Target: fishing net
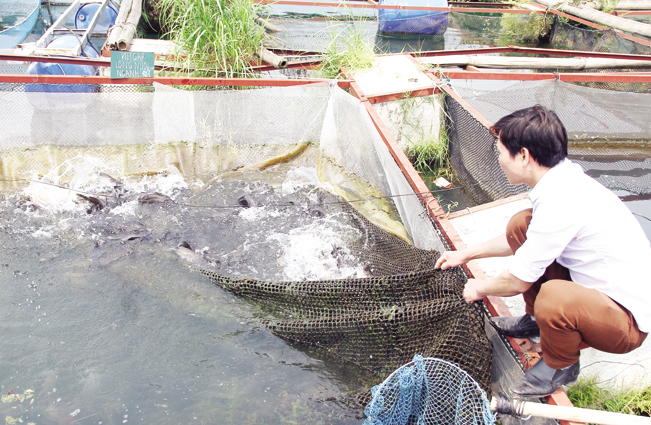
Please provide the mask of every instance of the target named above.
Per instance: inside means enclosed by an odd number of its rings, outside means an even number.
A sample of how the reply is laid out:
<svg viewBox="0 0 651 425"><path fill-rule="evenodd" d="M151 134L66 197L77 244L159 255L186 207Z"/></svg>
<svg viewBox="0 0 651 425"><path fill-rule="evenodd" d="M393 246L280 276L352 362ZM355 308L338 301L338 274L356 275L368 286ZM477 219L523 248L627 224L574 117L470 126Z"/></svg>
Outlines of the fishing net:
<svg viewBox="0 0 651 425"><path fill-rule="evenodd" d="M442 358L457 363L486 388L490 388L490 368L491 348L483 329L483 316L478 306L465 304L462 295L466 278L459 269L442 271L433 269L439 254L434 251L422 250L406 243L373 225L355 210L347 209L365 235L347 247L357 255L371 277L346 279L311 281L267 281L223 275L216 270L205 267L197 267L214 282L238 295L255 302L274 317L264 322L272 331L283 338L322 348L336 357L353 363L382 377L412 358L415 353ZM472 346L472 351L463 348Z"/></svg>
<svg viewBox="0 0 651 425"><path fill-rule="evenodd" d="M28 36L34 27L40 14L40 3L37 1L20 1L0 0L0 49L13 49L18 44L24 41Z"/></svg>
<svg viewBox="0 0 651 425"><path fill-rule="evenodd" d="M489 425L495 423L495 414L491 412L486 394L472 378L457 365L437 358L427 358L417 355L413 360L393 372L382 384L375 386L372 390L373 397L365 411L367 418L363 425L429 424L434 425Z"/></svg>

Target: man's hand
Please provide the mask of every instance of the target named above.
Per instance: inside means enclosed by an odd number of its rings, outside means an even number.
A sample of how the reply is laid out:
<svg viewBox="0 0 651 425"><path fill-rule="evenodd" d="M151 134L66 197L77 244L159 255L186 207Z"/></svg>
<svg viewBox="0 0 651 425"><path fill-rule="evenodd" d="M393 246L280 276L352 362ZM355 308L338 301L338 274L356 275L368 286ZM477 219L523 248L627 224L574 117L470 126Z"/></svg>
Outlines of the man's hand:
<svg viewBox="0 0 651 425"><path fill-rule="evenodd" d="M464 291L463 295L466 302L470 304L476 301L483 299L484 295L479 291L482 286L484 281L479 279L468 279L467 283L465 284Z"/></svg>
<svg viewBox="0 0 651 425"><path fill-rule="evenodd" d="M511 274L508 270L504 270L498 275L494 277L483 279L469 279L465 285L463 295L466 302L471 303L482 299L486 296L490 295L502 297L510 297L524 292L530 288L532 283L525 282Z"/></svg>
<svg viewBox="0 0 651 425"><path fill-rule="evenodd" d="M441 254L435 265L436 269L440 268L444 270L464 264L466 261L466 257L463 253L463 251L446 251Z"/></svg>

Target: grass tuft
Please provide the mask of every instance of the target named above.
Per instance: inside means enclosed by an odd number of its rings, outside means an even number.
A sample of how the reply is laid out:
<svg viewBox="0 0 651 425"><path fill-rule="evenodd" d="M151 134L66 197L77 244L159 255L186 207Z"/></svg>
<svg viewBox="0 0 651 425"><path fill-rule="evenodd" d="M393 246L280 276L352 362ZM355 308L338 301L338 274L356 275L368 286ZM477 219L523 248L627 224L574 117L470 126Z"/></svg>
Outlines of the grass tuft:
<svg viewBox="0 0 651 425"><path fill-rule="evenodd" d="M192 75L200 75L232 78L233 77L248 76L253 74L251 65L262 45L264 29L254 22L255 15L262 7L249 0L162 0L161 13L164 29L171 40L175 41L183 53L176 54L175 65L183 69Z"/></svg>
<svg viewBox="0 0 651 425"><path fill-rule="evenodd" d="M452 175L449 159L449 139L445 123L431 123L427 126L427 119L423 113L425 109L435 109L441 107L432 96L420 98L405 97L399 101L404 117L404 127L402 135L408 143L405 152L415 169L422 172L430 172L450 179Z"/></svg>
<svg viewBox="0 0 651 425"><path fill-rule="evenodd" d="M329 41L326 46L321 66L317 73L318 77L323 78L334 79L343 78L340 72L369 68L375 64L376 60L373 43L369 41L364 32L364 19L355 20L351 12L350 21L343 21L330 27Z"/></svg>
<svg viewBox="0 0 651 425"><path fill-rule="evenodd" d="M632 389L621 392L606 388L599 387L595 378L582 379L576 384L569 388L568 392L568 396L575 407L622 413L641 416L651 416L651 388L637 389Z"/></svg>

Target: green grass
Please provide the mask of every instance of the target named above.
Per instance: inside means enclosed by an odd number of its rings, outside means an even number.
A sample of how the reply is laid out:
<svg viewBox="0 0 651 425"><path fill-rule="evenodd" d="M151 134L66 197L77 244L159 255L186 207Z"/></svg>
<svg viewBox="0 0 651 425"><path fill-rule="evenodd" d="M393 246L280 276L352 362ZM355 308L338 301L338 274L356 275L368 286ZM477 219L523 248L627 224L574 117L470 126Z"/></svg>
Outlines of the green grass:
<svg viewBox="0 0 651 425"><path fill-rule="evenodd" d="M161 8L165 30L170 39L176 42L181 48L183 53L176 55L175 65L194 75L225 77L237 77L253 75L251 64L262 45L264 29L254 23L254 17L261 7L248 0L162 0Z"/></svg>
<svg viewBox="0 0 651 425"><path fill-rule="evenodd" d="M583 379L568 389L567 394L575 407L614 412L643 416L651 416L651 387L642 389L634 389L621 391L597 386L595 379Z"/></svg>
<svg viewBox="0 0 651 425"><path fill-rule="evenodd" d="M449 143L446 130L443 126L439 135L432 134L429 138L420 141L421 143L412 145L407 148L405 153L415 167L419 171L430 171L434 172L438 169L449 167Z"/></svg>
<svg viewBox="0 0 651 425"><path fill-rule="evenodd" d="M449 161L449 140L445 123L433 123L429 126L423 121L424 117L421 113L424 107L435 108L439 107L435 98L430 96L419 98L406 97L398 101L402 109L404 122L403 136L408 144L405 153L416 170L423 172L430 172L448 179L452 177Z"/></svg>
<svg viewBox="0 0 651 425"><path fill-rule="evenodd" d="M373 67L376 61L376 57L373 44L369 42L363 31L363 19L357 20L353 20L352 11L350 13L350 20L331 25L329 31L329 40L324 53L324 57L316 76L321 78L336 79L343 78L342 71L351 71Z"/></svg>
<svg viewBox="0 0 651 425"><path fill-rule="evenodd" d="M504 14L500 20L500 24L502 28L501 34L499 40L499 45L516 45L529 44L536 45L549 37L551 31L553 20L546 15L536 15L533 13L529 15L515 14ZM519 1L512 1L512 3L519 3Z"/></svg>

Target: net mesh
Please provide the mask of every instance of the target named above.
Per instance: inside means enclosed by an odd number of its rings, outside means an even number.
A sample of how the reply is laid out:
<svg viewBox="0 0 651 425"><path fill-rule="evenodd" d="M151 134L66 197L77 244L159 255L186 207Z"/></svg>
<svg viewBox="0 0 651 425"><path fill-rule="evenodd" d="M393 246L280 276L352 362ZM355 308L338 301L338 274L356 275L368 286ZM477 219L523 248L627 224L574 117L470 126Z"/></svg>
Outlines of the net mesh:
<svg viewBox="0 0 651 425"><path fill-rule="evenodd" d="M363 425L421 424L488 425L495 423L495 415L491 412L486 395L473 379L456 365L436 358L424 358L418 355L414 357L413 361L401 367L393 373L381 384L372 389L373 398L365 410L367 418Z"/></svg>
<svg viewBox="0 0 651 425"><path fill-rule="evenodd" d="M647 55L651 55L651 43L645 44L624 38L617 32L611 29L600 30L581 28L555 16L552 27L549 44L549 48L599 52ZM602 82L578 82L574 84L595 88L631 92L649 92L651 88L651 83ZM603 69L587 70L582 72L650 72L651 68L638 68L634 69L626 69L608 70ZM646 41L643 37L639 36L640 41Z"/></svg>
<svg viewBox="0 0 651 425"><path fill-rule="evenodd" d="M581 164L588 173L612 190L625 190L635 194L642 195L650 193L649 178L651 171L648 160L651 126L648 120L649 93L628 93L580 86L556 80L515 82L510 85L497 88L486 86L479 88L455 84L455 90L475 109L490 122L495 122L502 117L520 109L540 104L555 111L567 129L569 141L568 148L570 158ZM491 201L526 191L526 186L511 186L499 165L494 145L495 140L486 127L450 96L447 101L451 124L450 139L451 161L460 178L467 183L472 194L478 202Z"/></svg>
<svg viewBox="0 0 651 425"><path fill-rule="evenodd" d="M446 103L449 123L450 159L458 178L465 183L467 193L479 204L526 192L526 185L510 185L497 160L498 155L494 145L495 139L486 127L482 124L452 97L446 97Z"/></svg>

